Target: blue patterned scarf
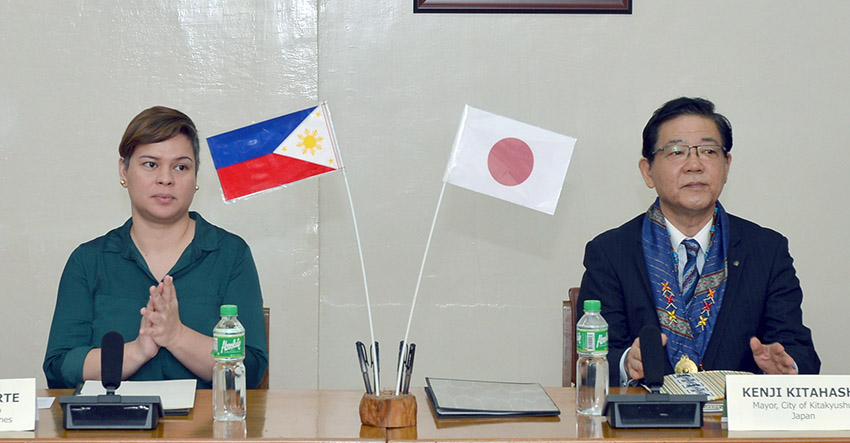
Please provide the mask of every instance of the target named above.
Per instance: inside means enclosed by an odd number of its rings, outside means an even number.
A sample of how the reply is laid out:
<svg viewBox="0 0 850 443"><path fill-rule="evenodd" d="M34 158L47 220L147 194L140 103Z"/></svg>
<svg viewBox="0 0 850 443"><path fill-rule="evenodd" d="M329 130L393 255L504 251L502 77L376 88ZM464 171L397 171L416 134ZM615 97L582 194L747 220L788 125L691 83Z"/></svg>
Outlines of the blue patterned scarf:
<svg viewBox="0 0 850 443"><path fill-rule="evenodd" d="M703 269L696 286L694 298L689 306L686 305L678 281L678 271L669 236L658 198L647 211L642 228L642 248L646 263L651 290L661 328L668 338L666 348L671 365L675 366L682 356L686 355L702 369L702 362L707 345L710 339L721 307L727 279L727 266L726 253L729 243L728 216L720 203L716 203L712 238L709 247L709 251Z"/></svg>

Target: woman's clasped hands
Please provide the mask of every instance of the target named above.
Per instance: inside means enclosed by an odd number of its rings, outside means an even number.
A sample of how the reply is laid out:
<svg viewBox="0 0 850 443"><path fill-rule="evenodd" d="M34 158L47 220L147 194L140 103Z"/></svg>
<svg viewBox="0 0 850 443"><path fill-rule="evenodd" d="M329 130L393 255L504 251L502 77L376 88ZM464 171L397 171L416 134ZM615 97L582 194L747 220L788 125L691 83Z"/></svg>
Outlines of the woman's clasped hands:
<svg viewBox="0 0 850 443"><path fill-rule="evenodd" d="M160 347L168 348L179 341L185 327L180 319L176 290L173 283L173 277L166 275L158 285L150 287L150 295L147 305L139 310L142 316L139 334L137 339L140 350L148 359L156 355Z"/></svg>

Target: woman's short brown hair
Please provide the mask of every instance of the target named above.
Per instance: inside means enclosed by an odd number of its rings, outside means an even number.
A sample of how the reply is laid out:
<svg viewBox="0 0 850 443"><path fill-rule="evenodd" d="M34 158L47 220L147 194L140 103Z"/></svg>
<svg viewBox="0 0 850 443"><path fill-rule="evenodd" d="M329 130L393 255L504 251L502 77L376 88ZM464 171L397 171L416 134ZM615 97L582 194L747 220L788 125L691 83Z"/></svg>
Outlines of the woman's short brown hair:
<svg viewBox="0 0 850 443"><path fill-rule="evenodd" d="M193 147L196 176L198 171L199 161L199 141L195 124L187 115L177 110L161 106L155 106L141 112L129 123L119 145L119 155L123 158L125 166L129 164L129 159L139 145L157 143L168 140L179 134L186 135L191 141Z"/></svg>

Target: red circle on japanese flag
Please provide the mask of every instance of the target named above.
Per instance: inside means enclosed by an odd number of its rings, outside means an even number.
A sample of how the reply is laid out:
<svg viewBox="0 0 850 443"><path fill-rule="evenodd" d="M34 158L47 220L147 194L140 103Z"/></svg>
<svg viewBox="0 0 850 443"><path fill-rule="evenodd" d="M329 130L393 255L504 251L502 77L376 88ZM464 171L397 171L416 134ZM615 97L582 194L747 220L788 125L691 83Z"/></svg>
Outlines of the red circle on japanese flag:
<svg viewBox="0 0 850 443"><path fill-rule="evenodd" d="M488 156L488 168L491 175L498 183L507 186L515 186L520 184L527 180L533 170L534 158L533 153L530 147L522 140L515 138L504 138L493 145Z"/></svg>

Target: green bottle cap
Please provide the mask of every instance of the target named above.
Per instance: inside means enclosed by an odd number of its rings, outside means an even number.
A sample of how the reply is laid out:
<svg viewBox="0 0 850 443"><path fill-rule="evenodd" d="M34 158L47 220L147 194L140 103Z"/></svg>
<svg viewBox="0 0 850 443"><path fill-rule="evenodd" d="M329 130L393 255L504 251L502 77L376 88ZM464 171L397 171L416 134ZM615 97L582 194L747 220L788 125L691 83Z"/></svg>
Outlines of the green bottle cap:
<svg viewBox="0 0 850 443"><path fill-rule="evenodd" d="M221 305L220 310L220 315L223 316L237 316L238 310L237 305Z"/></svg>
<svg viewBox="0 0 850 443"><path fill-rule="evenodd" d="M600 312L601 308L601 302L598 300L585 300L584 303L584 311L593 312Z"/></svg>

